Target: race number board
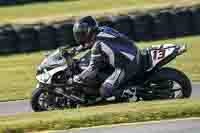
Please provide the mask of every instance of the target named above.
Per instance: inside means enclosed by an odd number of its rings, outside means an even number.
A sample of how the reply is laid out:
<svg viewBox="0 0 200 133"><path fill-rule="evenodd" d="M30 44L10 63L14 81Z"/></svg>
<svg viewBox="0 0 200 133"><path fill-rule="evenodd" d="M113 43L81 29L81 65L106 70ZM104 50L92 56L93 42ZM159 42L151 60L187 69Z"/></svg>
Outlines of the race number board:
<svg viewBox="0 0 200 133"><path fill-rule="evenodd" d="M150 51L152 59L153 66L154 66L170 55L173 53L176 47L176 45L172 44L164 44L162 45L153 45Z"/></svg>

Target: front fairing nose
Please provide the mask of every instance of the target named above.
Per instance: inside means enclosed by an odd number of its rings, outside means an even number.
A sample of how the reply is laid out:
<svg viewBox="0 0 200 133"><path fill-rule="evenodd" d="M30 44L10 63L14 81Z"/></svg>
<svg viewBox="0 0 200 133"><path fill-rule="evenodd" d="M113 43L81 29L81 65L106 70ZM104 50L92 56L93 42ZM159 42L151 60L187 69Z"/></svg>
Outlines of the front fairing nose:
<svg viewBox="0 0 200 133"><path fill-rule="evenodd" d="M50 67L43 64L42 64L38 66L36 74L37 75L44 73L44 69L48 70L52 69Z"/></svg>

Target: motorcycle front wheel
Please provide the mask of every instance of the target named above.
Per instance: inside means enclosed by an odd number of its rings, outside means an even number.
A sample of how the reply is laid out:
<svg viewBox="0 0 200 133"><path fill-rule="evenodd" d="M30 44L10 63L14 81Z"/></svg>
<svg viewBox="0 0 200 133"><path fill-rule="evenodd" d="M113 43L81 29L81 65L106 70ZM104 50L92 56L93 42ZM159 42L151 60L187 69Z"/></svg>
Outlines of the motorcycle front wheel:
<svg viewBox="0 0 200 133"><path fill-rule="evenodd" d="M56 98L55 95L49 92L48 89L43 88L45 87L39 87L41 86L37 85L36 89L33 91L30 103L33 110L33 111L38 112L53 110L57 109L56 108L56 101L55 103Z"/></svg>

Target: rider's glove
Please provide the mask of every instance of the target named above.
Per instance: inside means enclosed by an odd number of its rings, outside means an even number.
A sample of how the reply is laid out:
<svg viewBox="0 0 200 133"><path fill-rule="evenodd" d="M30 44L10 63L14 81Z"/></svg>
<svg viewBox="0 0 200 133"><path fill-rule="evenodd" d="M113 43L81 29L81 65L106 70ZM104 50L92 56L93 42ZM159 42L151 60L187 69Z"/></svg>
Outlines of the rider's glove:
<svg viewBox="0 0 200 133"><path fill-rule="evenodd" d="M73 80L75 83L79 83L79 84L83 83L83 82L80 77L81 76L75 75L77 76L74 76Z"/></svg>

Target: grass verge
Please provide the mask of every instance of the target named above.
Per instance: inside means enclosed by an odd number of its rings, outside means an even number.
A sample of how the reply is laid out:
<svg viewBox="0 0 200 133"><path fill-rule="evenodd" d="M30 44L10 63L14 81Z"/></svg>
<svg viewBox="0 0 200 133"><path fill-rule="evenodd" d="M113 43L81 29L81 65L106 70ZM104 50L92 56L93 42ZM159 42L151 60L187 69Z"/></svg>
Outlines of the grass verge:
<svg viewBox="0 0 200 133"><path fill-rule="evenodd" d="M67 19L84 15L89 15L101 16L111 14L113 15L121 13L126 14L131 11L137 12L141 12L149 10L168 8L185 7L191 6L198 5L200 4L200 0L168 0L166 3L166 0L115 0L117 1L109 0L102 0L98 2L99 1L91 0L79 0L69 1L65 0L64 2L57 2L41 3L22 5L4 7L0 7L0 18L1 22L0 23L23 23L21 24L28 23L35 23L39 21L47 22L52 21L58 21L65 20Z"/></svg>
<svg viewBox="0 0 200 133"><path fill-rule="evenodd" d="M155 120L168 119L177 118L196 117L200 117L200 103L198 99L194 100L178 100L146 102L131 103L117 104L101 106L84 108L69 110L61 111L57 111L37 113L32 113L22 114L14 116L4 117L0 117L0 132L5 133L15 132L20 133L47 130L55 130L76 128L112 124L122 123L137 122Z"/></svg>

